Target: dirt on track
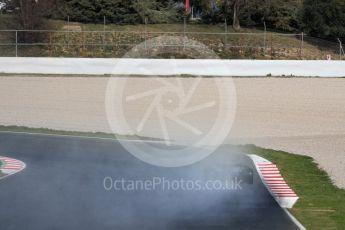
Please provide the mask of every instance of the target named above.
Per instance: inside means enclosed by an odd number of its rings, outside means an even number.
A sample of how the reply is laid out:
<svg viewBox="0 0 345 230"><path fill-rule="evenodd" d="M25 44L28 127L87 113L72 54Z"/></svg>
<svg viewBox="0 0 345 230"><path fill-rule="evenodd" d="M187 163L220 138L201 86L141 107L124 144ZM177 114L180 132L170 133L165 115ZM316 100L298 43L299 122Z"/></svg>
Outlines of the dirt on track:
<svg viewBox="0 0 345 230"><path fill-rule="evenodd" d="M311 156L327 171L338 186L345 188L345 79L335 78L235 78L234 81L237 93L237 103L236 116L231 133L227 139L227 143L238 144L255 144L259 146L300 154ZM106 116L105 105L105 95L108 79L104 77L39 77L13 76L9 77L1 76L0 81L0 125L14 125L72 131L111 132ZM134 84L132 78L131 88L140 90L147 81L147 78L135 78ZM206 113L197 119L200 124L211 115ZM208 93L207 84L201 89ZM182 82L188 80L181 78ZM153 121L152 125L158 123Z"/></svg>

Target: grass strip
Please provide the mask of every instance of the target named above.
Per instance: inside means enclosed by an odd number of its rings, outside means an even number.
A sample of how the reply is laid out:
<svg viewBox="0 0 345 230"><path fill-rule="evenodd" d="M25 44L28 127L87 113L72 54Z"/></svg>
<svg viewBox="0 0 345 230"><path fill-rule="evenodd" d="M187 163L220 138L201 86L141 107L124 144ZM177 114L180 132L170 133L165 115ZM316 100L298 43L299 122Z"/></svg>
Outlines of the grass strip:
<svg viewBox="0 0 345 230"><path fill-rule="evenodd" d="M278 165L282 175L290 186L293 188L300 198L294 207L289 211L308 229L318 230L331 229L345 229L345 190L336 187L326 172L320 168L313 158L306 156L291 154L286 152L260 148L252 145L248 145L243 147L242 147L245 152L251 154L255 154L269 160Z"/></svg>
<svg viewBox="0 0 345 230"><path fill-rule="evenodd" d="M6 132L10 133L37 134L60 135L64 136L83 137L107 138L112 139L122 139L139 140L143 140L160 141L161 139L156 138L146 137L135 135L123 135L107 133L97 132L88 132L66 131L58 130L43 128L34 128L19 126L0 126L0 132L6 133Z"/></svg>

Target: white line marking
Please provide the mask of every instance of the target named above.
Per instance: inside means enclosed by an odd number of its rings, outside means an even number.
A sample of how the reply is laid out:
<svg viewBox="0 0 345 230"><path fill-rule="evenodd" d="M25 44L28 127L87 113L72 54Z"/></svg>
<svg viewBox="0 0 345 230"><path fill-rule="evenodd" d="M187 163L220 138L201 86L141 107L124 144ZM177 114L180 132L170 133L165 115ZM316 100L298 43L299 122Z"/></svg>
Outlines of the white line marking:
<svg viewBox="0 0 345 230"><path fill-rule="evenodd" d="M114 138L108 137L97 137L77 135L67 134L55 134L37 133L25 132L7 131L0 131L0 133L17 134L31 135L35 136L35 135L39 136L43 136L62 137L67 137L85 139L90 139L115 141L119 141L138 142L157 143L164 143L164 141L158 140L143 140L131 139L127 139L115 138L115 136L114 134Z"/></svg>
<svg viewBox="0 0 345 230"><path fill-rule="evenodd" d="M292 215L287 209L283 208L283 209L285 212L290 218L297 226L300 230L306 230L306 228Z"/></svg>

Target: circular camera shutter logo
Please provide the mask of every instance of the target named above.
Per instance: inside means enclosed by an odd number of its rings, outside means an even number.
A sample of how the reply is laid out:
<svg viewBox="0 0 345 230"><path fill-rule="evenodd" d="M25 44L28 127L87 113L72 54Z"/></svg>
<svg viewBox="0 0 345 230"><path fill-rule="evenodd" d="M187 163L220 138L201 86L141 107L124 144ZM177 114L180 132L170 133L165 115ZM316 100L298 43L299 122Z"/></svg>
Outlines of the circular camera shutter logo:
<svg viewBox="0 0 345 230"><path fill-rule="evenodd" d="M128 69L136 69L148 76L136 77L126 77L112 76L108 82L106 94L106 109L108 121L114 134L136 135L139 139L134 141L124 140L118 140L129 152L138 158L150 164L166 167L177 167L192 164L205 158L221 145L230 131L234 120L236 108L236 92L232 78L218 78L184 77L179 76L159 77L150 72L150 68L143 67L140 61L133 60L133 65L128 66L128 59L118 61L115 66L117 70L126 73ZM152 39L135 47L125 55L125 58L133 58L145 55L151 58L167 55L173 56L186 56L190 58L201 58L203 54L205 58L217 58L214 52L198 42L181 37L170 37L164 36ZM175 61L171 58L171 74L175 72ZM152 137L160 140L151 141L142 137ZM183 50L176 49L178 44L184 44ZM213 67L204 66L205 69Z"/></svg>

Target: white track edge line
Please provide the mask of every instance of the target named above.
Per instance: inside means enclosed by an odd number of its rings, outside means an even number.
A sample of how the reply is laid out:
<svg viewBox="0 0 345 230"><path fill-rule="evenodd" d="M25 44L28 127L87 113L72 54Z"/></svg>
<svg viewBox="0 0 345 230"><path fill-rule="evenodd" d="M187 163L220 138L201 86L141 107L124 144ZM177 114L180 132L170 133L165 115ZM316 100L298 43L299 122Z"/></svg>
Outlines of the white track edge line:
<svg viewBox="0 0 345 230"><path fill-rule="evenodd" d="M118 141L138 142L159 143L164 143L164 141L154 140L145 140L127 139L120 139L104 137L97 137L87 136L77 135L73 135L65 134L67 135L61 134L51 134L43 133L25 132L7 131L0 131L0 133L16 134L33 135L47 136L58 137L68 137L75 138L88 139L92 139Z"/></svg>
<svg viewBox="0 0 345 230"><path fill-rule="evenodd" d="M282 209L285 211L285 212L290 218L297 226L300 230L306 230L306 229L293 215L285 208Z"/></svg>

